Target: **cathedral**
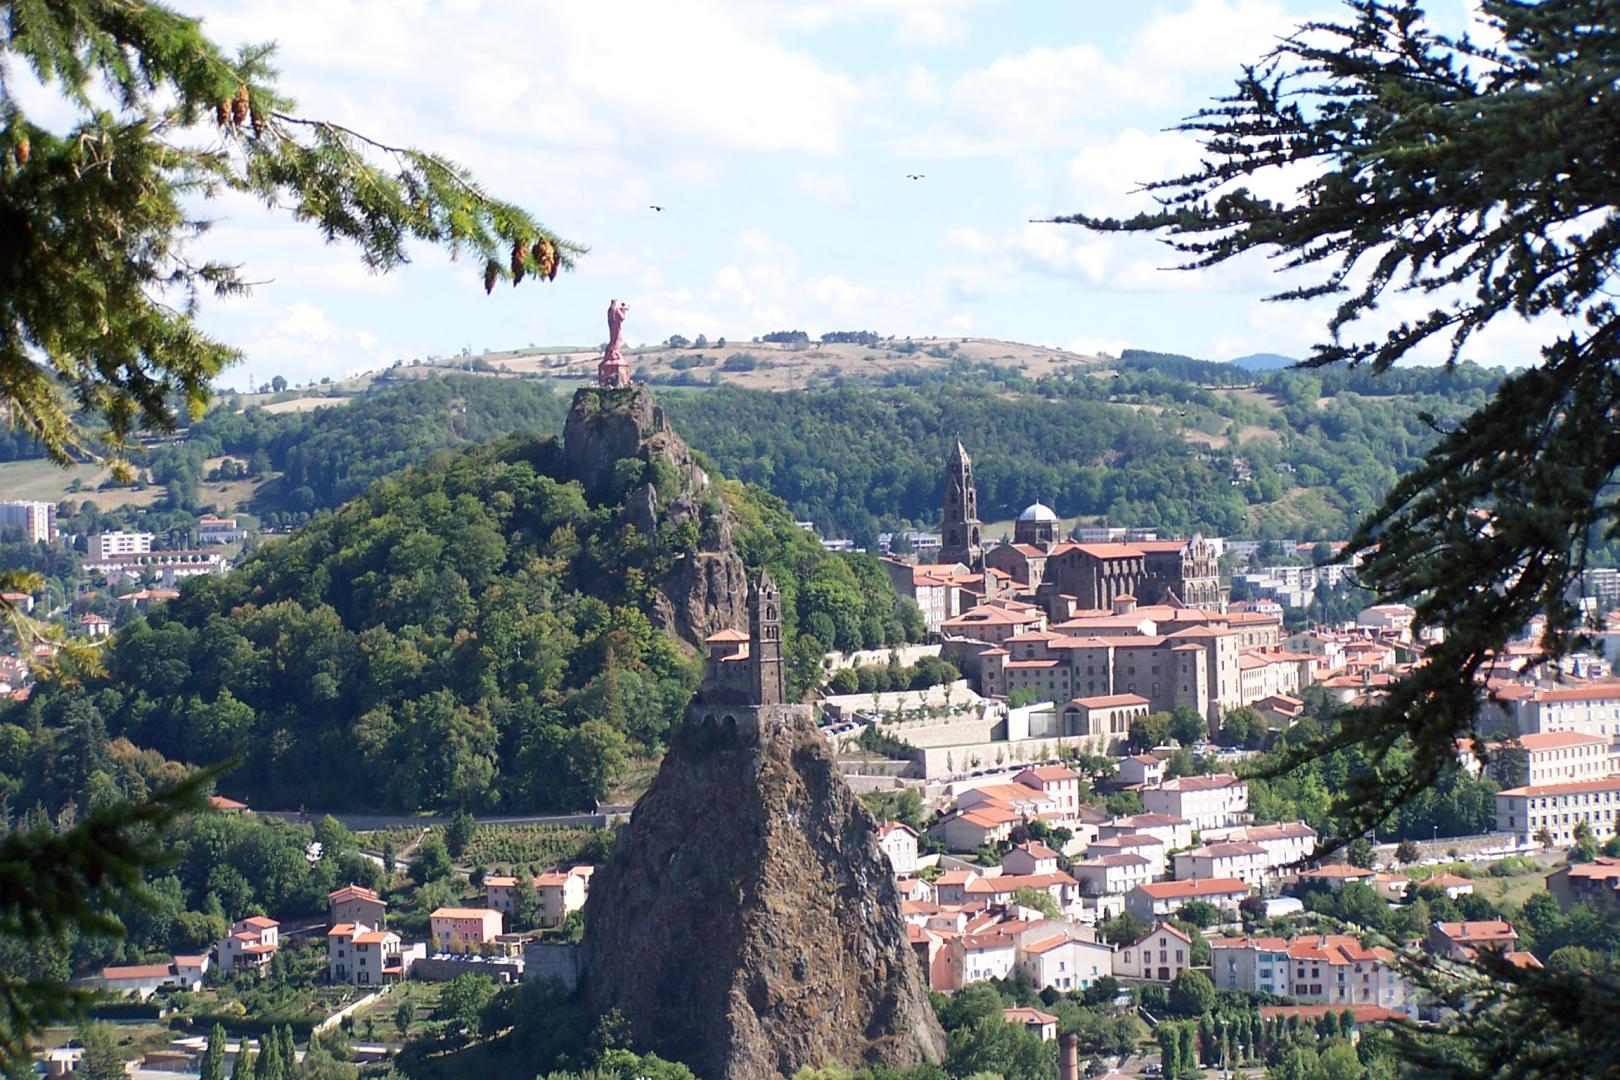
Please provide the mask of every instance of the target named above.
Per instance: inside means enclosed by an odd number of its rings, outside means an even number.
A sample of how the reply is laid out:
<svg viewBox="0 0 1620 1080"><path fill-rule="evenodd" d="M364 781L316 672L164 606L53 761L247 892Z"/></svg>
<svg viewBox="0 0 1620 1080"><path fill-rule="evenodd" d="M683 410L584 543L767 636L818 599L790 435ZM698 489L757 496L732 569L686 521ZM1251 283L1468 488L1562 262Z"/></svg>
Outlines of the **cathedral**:
<svg viewBox="0 0 1620 1080"><path fill-rule="evenodd" d="M1023 510L1016 519L1012 542L984 546L971 461L960 440L946 465L940 563L960 563L975 571L996 571L1010 580L1021 594L1040 597L1054 617L1064 605L1083 610L1112 610L1117 600L1128 599L1145 605L1164 604L1225 611L1228 591L1221 583L1215 547L1198 534L1188 540L1144 541L1125 543L1077 543L1062 535L1061 519L1053 509L1038 501Z"/></svg>

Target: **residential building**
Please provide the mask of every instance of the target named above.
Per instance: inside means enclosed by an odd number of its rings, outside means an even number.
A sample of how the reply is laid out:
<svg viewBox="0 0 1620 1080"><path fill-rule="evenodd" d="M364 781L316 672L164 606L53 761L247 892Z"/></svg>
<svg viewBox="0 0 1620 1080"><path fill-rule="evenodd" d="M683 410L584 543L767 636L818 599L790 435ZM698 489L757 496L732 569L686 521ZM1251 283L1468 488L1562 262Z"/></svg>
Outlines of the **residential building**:
<svg viewBox="0 0 1620 1080"><path fill-rule="evenodd" d="M1043 765L1026 768L1014 777L1015 782L1044 794L1054 802L1056 812L1066 818L1072 818L1078 813L1081 806L1079 776L1065 765Z"/></svg>
<svg viewBox="0 0 1620 1080"><path fill-rule="evenodd" d="M1497 831L1510 833L1523 845L1540 842L1543 835L1551 839L1551 846L1566 847L1574 843L1576 827L1583 822L1588 826L1596 842L1602 844L1615 835L1616 816L1620 811L1620 775L1600 779L1511 788L1495 793Z"/></svg>
<svg viewBox="0 0 1620 1080"><path fill-rule="evenodd" d="M100 615L93 613L86 613L78 619L77 630L79 635L94 640L109 637L112 631L112 625L111 621Z"/></svg>
<svg viewBox="0 0 1620 1080"><path fill-rule="evenodd" d="M1155 786L1163 782L1165 766L1163 761L1151 754L1139 754L1123 757L1118 762L1118 780L1128 787L1144 787Z"/></svg>
<svg viewBox="0 0 1620 1080"><path fill-rule="evenodd" d="M1191 960L1191 937L1168 923L1159 923L1140 939L1115 951L1113 969L1114 976L1168 983L1193 966Z"/></svg>
<svg viewBox="0 0 1620 1080"><path fill-rule="evenodd" d="M1537 688L1527 694L1513 692L1499 695L1498 706L1506 711L1520 734L1562 732L1574 732L1602 737L1612 742L1620 741L1620 679L1573 683Z"/></svg>
<svg viewBox="0 0 1620 1080"><path fill-rule="evenodd" d="M1302 822L1288 822L1268 825L1252 825L1206 830L1199 835L1205 844L1229 842L1258 844L1265 852L1270 874L1279 875L1290 866L1304 861L1314 853L1318 836L1317 831Z"/></svg>
<svg viewBox="0 0 1620 1080"><path fill-rule="evenodd" d="M1105 944L1076 938L1065 932L1044 937L1018 947L1015 969L1040 990L1051 989L1064 993L1087 989L1099 979L1112 974L1112 948Z"/></svg>
<svg viewBox="0 0 1620 1080"><path fill-rule="evenodd" d="M1620 859L1599 855L1593 862L1569 864L1549 874L1546 880L1547 890L1564 910L1577 903L1590 902L1602 908L1620 907Z"/></svg>
<svg viewBox="0 0 1620 1080"><path fill-rule="evenodd" d="M1265 849L1257 844L1233 841L1208 844L1175 855L1175 876L1179 879L1223 878L1240 880L1257 889L1263 887L1271 873L1271 864Z"/></svg>
<svg viewBox="0 0 1620 1080"><path fill-rule="evenodd" d="M1014 847L1003 857L1002 864L1004 873L1019 875L1052 874L1058 872L1058 853L1046 845L1037 841L1031 841Z"/></svg>
<svg viewBox="0 0 1620 1080"><path fill-rule="evenodd" d="M1003 1009L1004 1020L1008 1023L1019 1025L1029 1032L1036 1035L1043 1041L1054 1041L1057 1036L1058 1018L1034 1008L1015 1007Z"/></svg>
<svg viewBox="0 0 1620 1080"><path fill-rule="evenodd" d="M392 931L375 929L364 924L338 923L328 932L329 965L329 982L366 986L379 986L407 978L411 964L425 956L425 946L419 943L407 949L403 946L399 935Z"/></svg>
<svg viewBox="0 0 1620 1080"><path fill-rule="evenodd" d="M998 804L991 803L967 809L958 809L946 815L928 829L929 836L942 842L953 851L972 852L982 846L1004 842L1010 837L1012 827L1023 820L1023 815Z"/></svg>
<svg viewBox="0 0 1620 1080"><path fill-rule="evenodd" d="M87 540L88 559L93 560L104 560L126 555L151 552L154 538L154 534L147 532L121 531L111 531L90 535Z"/></svg>
<svg viewBox="0 0 1620 1080"><path fill-rule="evenodd" d="M1366 947L1350 935L1320 935L1295 940L1289 944L1290 995L1301 1002L1336 1006L1375 1005L1390 1009L1400 1008L1406 1001L1405 983L1399 975L1394 952L1384 947Z"/></svg>
<svg viewBox="0 0 1620 1080"><path fill-rule="evenodd" d="M1356 618L1356 626L1377 630L1383 630L1406 634L1410 632L1416 614L1413 608L1404 604L1392 603L1375 605L1361 611Z"/></svg>
<svg viewBox="0 0 1620 1080"><path fill-rule="evenodd" d="M882 822L877 831L879 845L888 857L895 875L910 875L916 870L918 850L918 834L908 825L898 822Z"/></svg>
<svg viewBox="0 0 1620 1080"><path fill-rule="evenodd" d="M1236 916L1239 904L1251 894L1251 888L1247 882L1235 878L1227 879L1216 878L1200 880L1152 882L1137 886L1125 896L1126 909L1137 917L1146 921L1175 914L1187 902L1197 900L1209 903L1230 916Z"/></svg>
<svg viewBox="0 0 1620 1080"><path fill-rule="evenodd" d="M1006 979L1014 973L1017 956L1016 942L1011 935L1000 930L993 929L987 932L962 934L948 940L945 951L946 963L952 989L958 989L971 984L992 979Z"/></svg>
<svg viewBox="0 0 1620 1080"><path fill-rule="evenodd" d="M1163 814L1149 813L1140 813L1127 816L1116 817L1099 825L1099 839L1131 834L1145 835L1157 838L1169 852L1192 846L1193 824L1186 819Z"/></svg>
<svg viewBox="0 0 1620 1080"><path fill-rule="evenodd" d="M229 972L240 969L264 969L269 965L279 947L279 922L262 916L253 916L235 922L218 947L218 964L222 971Z"/></svg>
<svg viewBox="0 0 1620 1080"><path fill-rule="evenodd" d="M382 927L386 923L387 903L371 889L351 884L329 893L329 927L347 923L374 928Z"/></svg>
<svg viewBox="0 0 1620 1080"><path fill-rule="evenodd" d="M1248 784L1232 774L1217 774L1205 776L1187 776L1167 780L1155 787L1145 788L1141 791L1144 807L1147 811L1185 819L1191 822L1193 830L1200 831L1244 824L1248 821Z"/></svg>
<svg viewBox="0 0 1620 1080"><path fill-rule="evenodd" d="M1470 961L1479 948L1490 948L1513 952L1519 938L1513 926L1504 919L1452 922L1437 921L1431 924L1427 944L1430 951L1441 958L1462 962Z"/></svg>
<svg viewBox="0 0 1620 1080"><path fill-rule="evenodd" d="M1110 896L1124 896L1137 887L1152 881L1155 875L1153 861L1144 856L1133 853L1116 853L1086 859L1070 863L1069 873L1078 882L1082 895L1087 897Z"/></svg>
<svg viewBox="0 0 1620 1080"><path fill-rule="evenodd" d="M223 518L211 515L205 515L199 518L197 529L199 542L205 544L225 544L244 540L248 532L239 526L236 518Z"/></svg>
<svg viewBox="0 0 1620 1080"><path fill-rule="evenodd" d="M1491 777L1504 787L1536 786L1601 779L1617 773L1614 744L1609 737L1572 731L1551 731L1523 734L1508 742L1490 744L1489 769Z"/></svg>
<svg viewBox="0 0 1620 1080"><path fill-rule="evenodd" d="M534 881L540 905L539 928L546 929L561 926L570 914L583 909L588 896L590 879L594 872L594 866L583 865L539 875ZM499 933L499 923L495 932Z"/></svg>
<svg viewBox="0 0 1620 1080"><path fill-rule="evenodd" d="M1218 989L1249 991L1287 996L1290 992L1288 941L1280 937L1238 938L1211 939L1211 980Z"/></svg>
<svg viewBox="0 0 1620 1080"><path fill-rule="evenodd" d="M1472 895L1475 891L1473 880L1448 873L1439 873L1415 882L1417 889L1435 889L1444 894L1448 899L1456 900L1465 895Z"/></svg>
<svg viewBox="0 0 1620 1080"><path fill-rule="evenodd" d="M503 916L500 911L484 908L440 907L430 914L431 941L436 951L476 951L493 941L503 930Z"/></svg>
<svg viewBox="0 0 1620 1080"><path fill-rule="evenodd" d="M13 529L20 529L26 542L37 543L51 543L56 539L55 504L49 502L26 500L0 500L0 532Z"/></svg>
<svg viewBox="0 0 1620 1080"><path fill-rule="evenodd" d="M1146 858L1150 861L1151 872L1154 878L1168 874L1169 864L1166 845L1158 836L1140 833L1118 835L1094 841L1086 848L1085 857L1089 859L1116 854L1135 854Z"/></svg>
<svg viewBox="0 0 1620 1080"><path fill-rule="evenodd" d="M1349 883L1358 883L1371 885L1377 874L1373 870L1342 863L1327 864L1299 872L1296 879L1301 886L1316 884L1325 885L1331 890L1337 890Z"/></svg>
<svg viewBox="0 0 1620 1080"><path fill-rule="evenodd" d="M192 957L177 957L167 962L105 967L96 978L96 983L111 992L134 995L143 1001L160 989L201 990L207 965L206 958ZM178 962L183 959L189 962L183 965Z"/></svg>

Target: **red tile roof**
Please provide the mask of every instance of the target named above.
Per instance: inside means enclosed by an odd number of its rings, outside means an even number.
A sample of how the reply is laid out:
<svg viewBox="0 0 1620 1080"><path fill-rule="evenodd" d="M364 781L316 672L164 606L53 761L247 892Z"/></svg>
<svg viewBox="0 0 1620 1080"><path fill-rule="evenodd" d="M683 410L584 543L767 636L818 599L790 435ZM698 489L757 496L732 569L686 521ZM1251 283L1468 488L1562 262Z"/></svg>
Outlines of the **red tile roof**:
<svg viewBox="0 0 1620 1080"><path fill-rule="evenodd" d="M1496 797L1535 797L1590 793L1602 791L1620 790L1620 774L1591 780L1541 785L1534 785L1512 788L1497 792Z"/></svg>
<svg viewBox="0 0 1620 1080"><path fill-rule="evenodd" d="M1250 888L1249 884L1239 879L1231 878L1211 878L1195 880L1160 882L1144 884L1136 887L1154 900L1163 900L1238 894L1248 895Z"/></svg>

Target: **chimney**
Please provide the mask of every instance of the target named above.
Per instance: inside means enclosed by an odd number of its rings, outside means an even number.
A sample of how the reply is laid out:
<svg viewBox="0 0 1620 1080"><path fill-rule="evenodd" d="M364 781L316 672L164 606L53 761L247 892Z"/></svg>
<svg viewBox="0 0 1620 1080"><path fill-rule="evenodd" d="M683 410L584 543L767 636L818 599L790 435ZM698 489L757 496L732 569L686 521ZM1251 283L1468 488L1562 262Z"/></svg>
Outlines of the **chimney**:
<svg viewBox="0 0 1620 1080"><path fill-rule="evenodd" d="M1080 1080L1080 1075L1078 1061L1078 1036L1073 1033L1065 1033L1059 1037L1060 1056L1059 1073L1059 1080Z"/></svg>

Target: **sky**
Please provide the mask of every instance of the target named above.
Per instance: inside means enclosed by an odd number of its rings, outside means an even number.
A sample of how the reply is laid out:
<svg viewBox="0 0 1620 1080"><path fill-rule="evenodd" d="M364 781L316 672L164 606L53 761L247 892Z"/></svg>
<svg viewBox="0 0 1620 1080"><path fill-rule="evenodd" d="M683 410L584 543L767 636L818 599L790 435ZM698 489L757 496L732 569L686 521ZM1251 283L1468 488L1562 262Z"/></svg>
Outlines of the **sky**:
<svg viewBox="0 0 1620 1080"><path fill-rule="evenodd" d="M1137 185L1181 172L1198 159L1196 142L1167 128L1231 86L1238 70L1304 17L1339 12L1330 0L1015 0L519 0L204 0L182 4L222 44L277 41L281 88L304 115L333 120L381 140L442 151L470 168L493 193L523 205L557 233L591 248L577 270L548 285L502 286L486 297L479 268L423 246L408 266L382 278L368 273L351 247L328 246L311 230L245 202L216 203L202 253L236 260L258 284L249 298L206 302L202 325L247 353L223 385L334 378L416 357L544 345L598 346L610 298L631 305L624 336L633 345L679 335L741 340L776 329L993 337L1094 352L1140 347L1220 359L1261 351L1303 356L1327 320L1324 306L1262 303L1280 284L1264 258L1193 273L1169 270L1175 254L1148 237L1105 237L1029 220L1071 211L1126 212L1148 205ZM1510 329L1482 341L1474 359L1506 363L1531 339ZM1467 18L1464 0L1435 0L1435 17Z"/></svg>

